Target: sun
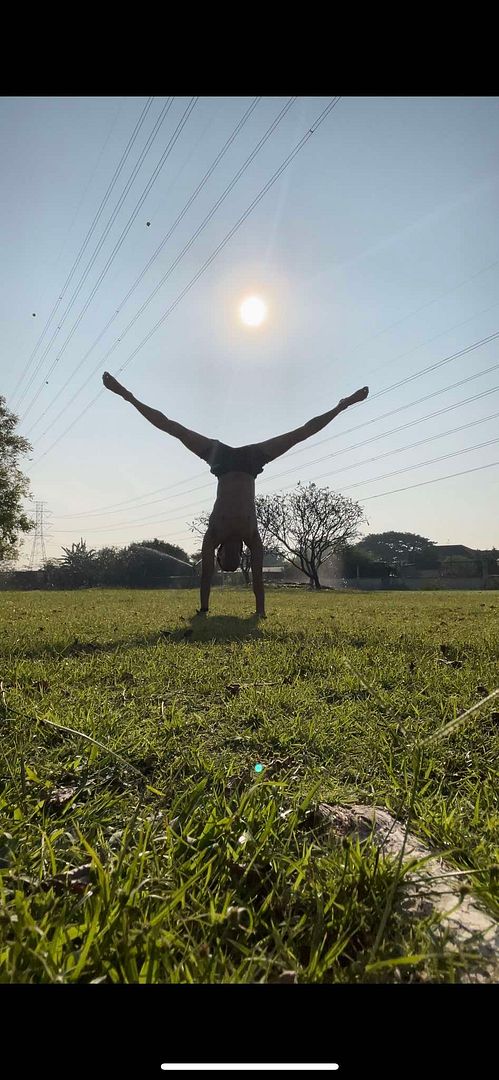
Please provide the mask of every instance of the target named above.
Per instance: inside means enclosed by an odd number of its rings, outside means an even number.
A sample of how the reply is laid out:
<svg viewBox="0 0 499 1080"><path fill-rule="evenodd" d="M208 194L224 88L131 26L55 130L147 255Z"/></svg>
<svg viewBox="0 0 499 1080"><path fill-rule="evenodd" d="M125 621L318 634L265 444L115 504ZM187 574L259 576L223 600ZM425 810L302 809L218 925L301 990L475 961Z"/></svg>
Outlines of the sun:
<svg viewBox="0 0 499 1080"><path fill-rule="evenodd" d="M250 296L243 301L240 307L240 315L243 323L248 326L253 327L260 326L264 321L267 315L267 307L263 300L257 296Z"/></svg>

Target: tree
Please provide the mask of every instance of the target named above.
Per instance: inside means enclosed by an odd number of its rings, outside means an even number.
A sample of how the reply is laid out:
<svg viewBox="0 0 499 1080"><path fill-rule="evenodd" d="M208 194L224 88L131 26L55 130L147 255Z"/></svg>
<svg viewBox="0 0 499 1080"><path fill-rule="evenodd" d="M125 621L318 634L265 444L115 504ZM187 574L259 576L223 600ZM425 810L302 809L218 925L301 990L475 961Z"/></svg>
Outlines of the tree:
<svg viewBox="0 0 499 1080"><path fill-rule="evenodd" d="M256 509L259 528L275 541L278 553L285 556L287 560L309 577L312 588L320 589L319 571L321 564L334 553L342 550L346 544L357 537L359 524L364 517L363 511L358 503L327 488L318 488L313 482L303 487L300 482L295 491L285 494L267 495L256 499Z"/></svg>
<svg viewBox="0 0 499 1080"><path fill-rule="evenodd" d="M190 581L193 573L193 568L191 564L180 561L174 556L147 546L142 543L133 543L119 553L123 563L123 583L133 588L164 588L171 584L171 578L184 578Z"/></svg>
<svg viewBox="0 0 499 1080"><path fill-rule="evenodd" d="M420 535L406 532L389 531L379 534L370 534L362 539L357 545L358 549L372 555L376 559L383 561L394 567L400 568L409 564L414 564L417 558L421 565L431 557L436 543Z"/></svg>
<svg viewBox="0 0 499 1080"><path fill-rule="evenodd" d="M29 482L18 467L18 458L31 450L31 446L26 439L13 433L19 418L7 409L5 398L0 395L0 563L12 560L18 555L19 533L26 533L35 527L35 522L29 519L22 509L21 498L29 496Z"/></svg>
<svg viewBox="0 0 499 1080"><path fill-rule="evenodd" d="M207 529L210 515L210 511L205 511L192 521L189 526L191 532L195 533L199 536L203 536Z"/></svg>
<svg viewBox="0 0 499 1080"><path fill-rule="evenodd" d="M73 583L77 586L87 586L94 583L95 577L95 560L97 555L96 551L92 549L88 550L86 546L86 542L81 538L77 544L73 543L70 549L63 546L62 549L65 553L65 557L61 561L61 565L69 570Z"/></svg>
<svg viewBox="0 0 499 1080"><path fill-rule="evenodd" d="M123 554L122 550L112 546L99 549L95 558L94 571L96 584L111 587L123 585L125 572Z"/></svg>
<svg viewBox="0 0 499 1080"><path fill-rule="evenodd" d="M65 557L59 561L49 560L44 566L47 582L51 587L71 589L87 585L114 587L143 588L170 587L172 579L184 579L191 584L195 568L182 548L158 540L133 543L124 548L106 547L97 551L87 550L85 541L81 539L79 543L63 549Z"/></svg>
<svg viewBox="0 0 499 1080"><path fill-rule="evenodd" d="M481 551L477 551L477 558L480 559L484 575L497 575L499 572L499 552L494 546L490 549L485 549Z"/></svg>
<svg viewBox="0 0 499 1080"><path fill-rule="evenodd" d="M346 545L341 554L341 566L342 572L346 578L354 578L358 576L360 578L386 578L390 576L393 571L391 566L382 560L377 560L367 551L360 549L359 545Z"/></svg>
<svg viewBox="0 0 499 1080"><path fill-rule="evenodd" d="M76 587L74 576L68 566L63 564L63 560L52 559L48 559L43 565L42 569L44 578L45 586L50 589L54 588L59 589L72 589Z"/></svg>

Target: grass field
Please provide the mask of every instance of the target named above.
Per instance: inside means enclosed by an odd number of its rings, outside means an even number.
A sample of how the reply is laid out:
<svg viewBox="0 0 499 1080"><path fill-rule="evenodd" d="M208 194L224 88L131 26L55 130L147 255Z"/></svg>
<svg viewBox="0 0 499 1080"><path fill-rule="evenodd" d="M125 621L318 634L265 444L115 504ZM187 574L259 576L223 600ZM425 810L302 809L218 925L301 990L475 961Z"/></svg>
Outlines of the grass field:
<svg viewBox="0 0 499 1080"><path fill-rule="evenodd" d="M0 980L4 982L266 982L296 978L298 982L459 981L469 961L447 951L432 920L406 925L393 905L383 933L378 934L395 872L394 862L380 859L373 844L325 844L315 835L312 810L318 801L377 803L406 820L413 781L415 745L499 686L499 595L491 593L300 594L269 590L267 622L254 622L252 593L229 589L212 593L212 614L205 620L191 619L199 599L193 591L0 592L0 718L2 754L0 805ZM499 698L474 713L457 731L425 748L410 828L460 869L473 871L474 891L491 913L499 916Z"/></svg>

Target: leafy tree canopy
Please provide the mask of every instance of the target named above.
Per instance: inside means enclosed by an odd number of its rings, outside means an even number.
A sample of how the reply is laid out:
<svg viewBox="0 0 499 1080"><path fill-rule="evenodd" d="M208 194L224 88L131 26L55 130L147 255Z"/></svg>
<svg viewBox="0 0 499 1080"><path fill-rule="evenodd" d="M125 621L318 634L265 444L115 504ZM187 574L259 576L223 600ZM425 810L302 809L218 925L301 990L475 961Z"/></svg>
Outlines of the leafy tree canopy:
<svg viewBox="0 0 499 1080"><path fill-rule="evenodd" d="M31 450L31 446L27 440L14 432L19 418L7 409L5 397L0 396L0 564L16 557L21 533L26 533L35 527L35 523L23 512L22 499L29 496L29 482L19 468L19 458Z"/></svg>

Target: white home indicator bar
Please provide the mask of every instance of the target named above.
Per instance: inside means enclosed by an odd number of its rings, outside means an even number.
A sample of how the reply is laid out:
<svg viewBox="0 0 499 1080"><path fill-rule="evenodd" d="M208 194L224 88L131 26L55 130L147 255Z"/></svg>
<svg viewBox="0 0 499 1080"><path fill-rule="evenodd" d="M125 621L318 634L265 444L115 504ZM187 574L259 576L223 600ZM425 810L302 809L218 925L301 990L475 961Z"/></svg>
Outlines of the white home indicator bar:
<svg viewBox="0 0 499 1080"><path fill-rule="evenodd" d="M333 1071L339 1069L339 1065L335 1063L326 1064L310 1063L235 1063L231 1064L225 1063L184 1063L176 1064L162 1063L161 1069L167 1071L288 1071Z"/></svg>

